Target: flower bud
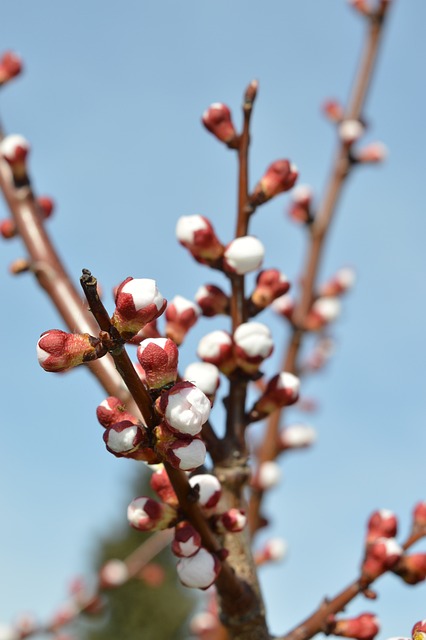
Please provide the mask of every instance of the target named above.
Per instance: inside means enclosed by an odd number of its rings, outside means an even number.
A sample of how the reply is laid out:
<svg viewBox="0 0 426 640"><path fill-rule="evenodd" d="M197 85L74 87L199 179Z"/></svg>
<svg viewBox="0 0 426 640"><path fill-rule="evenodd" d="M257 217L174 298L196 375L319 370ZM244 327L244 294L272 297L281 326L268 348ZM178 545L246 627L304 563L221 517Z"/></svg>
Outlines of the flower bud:
<svg viewBox="0 0 426 640"><path fill-rule="evenodd" d="M344 114L344 110L342 106L338 101L333 99L328 99L322 106L322 110L325 116L331 121L337 123L343 120Z"/></svg>
<svg viewBox="0 0 426 640"><path fill-rule="evenodd" d="M15 223L12 219L8 218L0 221L0 233L4 239L11 239L17 235L17 229Z"/></svg>
<svg viewBox="0 0 426 640"><path fill-rule="evenodd" d="M159 409L161 413L165 418L168 427L173 431L186 435L194 436L201 432L202 426L208 419L211 408L211 403L205 394L192 383L187 381L177 383L169 390L163 393L159 401Z"/></svg>
<svg viewBox="0 0 426 640"><path fill-rule="evenodd" d="M228 374L234 370L236 366L233 354L233 343L230 334L222 330L216 330L206 335L200 340L197 351L197 355L204 361L213 364L219 368L223 373Z"/></svg>
<svg viewBox="0 0 426 640"><path fill-rule="evenodd" d="M367 526L367 530L366 543L369 544L380 538L394 538L397 534L398 522L395 514L391 511L384 509L376 511L370 516Z"/></svg>
<svg viewBox="0 0 426 640"><path fill-rule="evenodd" d="M15 186L18 187L24 186L28 184L29 180L27 172L26 159L30 149L30 146L28 142L22 135L13 134L5 137L0 143L0 154L6 161L9 165L11 170Z"/></svg>
<svg viewBox="0 0 426 640"><path fill-rule="evenodd" d="M173 553L179 557L190 557L196 554L200 549L202 545L201 537L197 530L188 522L182 521L176 525L174 537L171 547Z"/></svg>
<svg viewBox="0 0 426 640"><path fill-rule="evenodd" d="M0 59L0 86L8 82L12 79L20 74L22 70L22 61L20 57L16 54L10 51L6 51L8 52L4 52Z"/></svg>
<svg viewBox="0 0 426 640"><path fill-rule="evenodd" d="M152 488L162 500L164 502L176 508L179 506L178 498L171 484L167 473L163 465L160 465L158 469L153 473L150 480L150 484Z"/></svg>
<svg viewBox="0 0 426 640"><path fill-rule="evenodd" d="M267 562L277 562L282 560L287 554L288 546L285 540L278 538L274 538L267 541L263 548L255 553L255 562L258 567Z"/></svg>
<svg viewBox="0 0 426 640"><path fill-rule="evenodd" d="M379 142L373 142L368 145L357 151L356 156L356 161L360 163L380 163L387 159L388 153L388 149L383 143Z"/></svg>
<svg viewBox="0 0 426 640"><path fill-rule="evenodd" d="M293 187L298 177L298 168L287 160L277 160L270 165L250 196L250 201L252 205L257 206L265 202L283 192L287 191Z"/></svg>
<svg viewBox="0 0 426 640"><path fill-rule="evenodd" d="M256 282L256 287L251 297L252 302L260 309L263 309L270 305L275 299L287 293L290 287L290 283L286 275L276 269L269 269L259 272Z"/></svg>
<svg viewBox="0 0 426 640"><path fill-rule="evenodd" d="M278 314L291 320L295 307L295 303L291 296L287 294L284 294L273 301L271 306L274 311Z"/></svg>
<svg viewBox="0 0 426 640"><path fill-rule="evenodd" d="M233 533L237 533L243 531L247 522L247 518L244 511L236 508L232 508L224 513L219 515L214 518L214 526L217 532L223 534L228 532Z"/></svg>
<svg viewBox="0 0 426 640"><path fill-rule="evenodd" d="M213 364L205 362L194 362L185 369L183 379L192 383L202 391L209 399L212 405L217 390L220 384L220 373L218 368Z"/></svg>
<svg viewBox="0 0 426 640"><path fill-rule="evenodd" d="M124 420L108 426L102 435L108 451L117 457L127 457L139 448L146 440L144 431L142 428L128 420Z"/></svg>
<svg viewBox="0 0 426 640"><path fill-rule="evenodd" d="M214 636L209 634L215 633L218 627L218 618L212 613L208 611L204 611L197 614L191 619L190 624L190 632L199 640L213 640Z"/></svg>
<svg viewBox="0 0 426 640"><path fill-rule="evenodd" d="M137 356L145 374L145 381L150 389L159 389L175 381L177 377L178 356L179 356L178 348L173 340L166 338L159 338L155 339L149 338L142 341L137 350Z"/></svg>
<svg viewBox="0 0 426 640"><path fill-rule="evenodd" d="M48 196L40 196L36 199L43 219L47 219L51 217L54 211L55 205L54 201Z"/></svg>
<svg viewBox="0 0 426 640"><path fill-rule="evenodd" d="M188 479L190 486L198 491L198 502L201 508L208 511L216 507L220 499L222 492L221 485L217 477L211 474L197 474Z"/></svg>
<svg viewBox="0 0 426 640"><path fill-rule="evenodd" d="M131 337L140 331L145 325L159 317L165 310L167 303L163 298L157 288L155 280L143 278L144 279L135 279L129 276L117 287L115 299L116 307L111 321L118 331L122 334L124 338Z"/></svg>
<svg viewBox="0 0 426 640"><path fill-rule="evenodd" d="M238 137L233 124L232 121L230 109L223 103L213 103L203 114L202 121L207 130L215 136L220 141L225 143L229 146L236 146L232 143L235 143Z"/></svg>
<svg viewBox="0 0 426 640"><path fill-rule="evenodd" d="M354 618L335 620L330 621L330 633L337 636L352 638L356 640L372 640L380 632L380 627L378 619L375 615L368 613L364 613Z"/></svg>
<svg viewBox="0 0 426 640"><path fill-rule="evenodd" d="M308 372L317 371L324 367L333 354L335 349L335 343L331 338L323 336L319 339L311 352L303 364L303 371Z"/></svg>
<svg viewBox="0 0 426 640"><path fill-rule="evenodd" d="M398 575L408 584L413 585L423 581L426 579L426 553L418 553L410 555L404 555L391 570Z"/></svg>
<svg viewBox="0 0 426 640"><path fill-rule="evenodd" d="M293 190L291 195L292 197L292 201L289 208L289 214L293 221L303 224L310 224L313 220L313 215L311 209L313 192L311 188L306 185L298 185Z"/></svg>
<svg viewBox="0 0 426 640"><path fill-rule="evenodd" d="M185 471L192 471L198 468L204 463L206 455L206 448L203 441L198 437L182 436L178 437L164 424L160 424L154 430L156 441L155 449L162 458L166 460L175 468L181 469Z"/></svg>
<svg viewBox="0 0 426 640"><path fill-rule="evenodd" d="M216 315L229 313L229 298L217 285L207 284L201 286L195 294L195 299L201 310L203 315L207 317L212 317Z"/></svg>
<svg viewBox="0 0 426 640"><path fill-rule="evenodd" d="M425 640L426 636L426 620L422 620L414 624L411 634L413 640Z"/></svg>
<svg viewBox="0 0 426 640"><path fill-rule="evenodd" d="M176 228L176 235L179 242L188 249L194 258L199 262L204 264L208 264L216 262L223 256L224 248L216 235L213 227L209 220L205 217L200 215L193 215L191 216L183 216L179 218Z"/></svg>
<svg viewBox="0 0 426 640"><path fill-rule="evenodd" d="M141 531L147 531L162 530L171 527L175 523L177 515L176 510L170 506L147 497L142 496L133 500L130 504L127 511L127 516L129 523L132 527Z"/></svg>
<svg viewBox="0 0 426 640"><path fill-rule="evenodd" d="M126 563L118 559L112 559L105 563L101 568L99 573L100 585L103 588L112 588L120 586L129 580L129 572Z"/></svg>
<svg viewBox="0 0 426 640"><path fill-rule="evenodd" d="M316 433L313 427L303 424L292 424L282 430L279 436L279 446L280 450L297 449L309 447L316 441Z"/></svg>
<svg viewBox="0 0 426 640"><path fill-rule="evenodd" d="M357 11L361 14L366 16L370 16L371 12L369 4L366 0L348 0L349 4Z"/></svg>
<svg viewBox="0 0 426 640"><path fill-rule="evenodd" d="M195 555L188 558L181 558L177 564L177 572L180 580L183 585L192 588L206 589L212 585L216 579L220 571L221 567L220 563L217 558L202 547Z"/></svg>
<svg viewBox="0 0 426 640"><path fill-rule="evenodd" d="M37 343L37 355L39 363L45 371L54 372L61 372L86 362L92 361L105 355L107 351L99 340L87 334L73 334L58 330L51 330L43 333Z"/></svg>
<svg viewBox="0 0 426 640"><path fill-rule="evenodd" d="M166 336L174 341L178 346L182 343L186 334L189 330L196 322L201 312L200 306L178 295L173 298L169 303L165 313L166 321L166 329L165 327Z"/></svg>
<svg viewBox="0 0 426 640"><path fill-rule="evenodd" d="M276 375L269 381L263 394L255 404L252 411L260 415L257 419L267 415L278 409L295 403L299 398L300 380L296 376L288 372L282 372Z"/></svg>
<svg viewBox="0 0 426 640"><path fill-rule="evenodd" d="M247 322L238 326L234 333L234 352L236 359L237 365L247 373L255 373L263 361L270 356L274 348L272 335L268 327L261 323L255 322Z"/></svg>
<svg viewBox="0 0 426 640"><path fill-rule="evenodd" d="M394 538L382 538L377 539L367 547L365 557L362 566L362 574L369 582L375 579L386 571L393 568L403 554L403 550Z"/></svg>
<svg viewBox="0 0 426 640"><path fill-rule="evenodd" d="M347 145L351 145L355 142L360 139L364 132L365 128L363 124L358 120L348 119L341 122L338 128L339 137L343 143Z"/></svg>
<svg viewBox="0 0 426 640"><path fill-rule="evenodd" d="M262 265L265 250L263 244L256 238L252 236L245 236L237 238L227 245L224 255L224 267L227 272L243 275L256 270Z"/></svg>
<svg viewBox="0 0 426 640"><path fill-rule="evenodd" d="M274 461L265 461L259 465L257 472L252 479L251 484L254 488L263 491L268 490L277 485L281 477L281 470L278 464Z"/></svg>
<svg viewBox="0 0 426 640"><path fill-rule="evenodd" d="M345 267L338 270L330 280L321 286L319 293L320 297L332 297L344 294L353 287L356 279L355 270L349 267Z"/></svg>
<svg viewBox="0 0 426 640"><path fill-rule="evenodd" d="M415 505L413 512L413 524L415 528L426 528L426 502L421 501Z"/></svg>
<svg viewBox="0 0 426 640"><path fill-rule="evenodd" d="M325 326L336 320L340 313L341 308L340 301L335 297L319 297L313 304L305 320L305 329L312 331L316 331L321 329Z"/></svg>
<svg viewBox="0 0 426 640"><path fill-rule="evenodd" d="M103 401L97 408L96 411L97 419L102 426L106 428L111 426L116 423L126 420L131 422L136 425L138 421L136 417L126 410L120 399L110 396Z"/></svg>

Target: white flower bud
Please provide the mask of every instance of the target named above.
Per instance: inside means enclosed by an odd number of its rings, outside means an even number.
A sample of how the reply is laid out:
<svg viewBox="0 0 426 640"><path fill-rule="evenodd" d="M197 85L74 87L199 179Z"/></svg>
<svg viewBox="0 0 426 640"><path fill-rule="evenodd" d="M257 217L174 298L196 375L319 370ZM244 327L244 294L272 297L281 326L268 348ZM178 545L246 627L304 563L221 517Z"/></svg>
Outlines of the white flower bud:
<svg viewBox="0 0 426 640"><path fill-rule="evenodd" d="M266 490L270 489L278 483L281 477L281 470L279 466L276 462L272 461L267 461L262 463L259 467L253 482L254 485L262 490Z"/></svg>
<svg viewBox="0 0 426 640"><path fill-rule="evenodd" d="M228 270L241 275L257 270L262 264L265 252L263 244L256 238L252 236L245 236L234 239L227 247L224 254L224 265Z"/></svg>
<svg viewBox="0 0 426 640"><path fill-rule="evenodd" d="M190 382L177 383L167 394L163 394L160 405L169 426L174 430L184 434L195 436L201 431L203 425L208 419L211 409L211 403L205 394Z"/></svg>
<svg viewBox="0 0 426 640"><path fill-rule="evenodd" d="M285 428L280 435L280 442L282 447L287 448L300 448L307 447L314 443L316 439L316 433L313 427L303 424L292 424Z"/></svg>
<svg viewBox="0 0 426 640"><path fill-rule="evenodd" d="M176 235L178 240L183 243L194 244L194 236L197 231L206 231L210 228L207 221L202 215L193 215L189 216L183 216L179 218L176 227Z"/></svg>
<svg viewBox="0 0 426 640"><path fill-rule="evenodd" d="M249 322L239 325L234 334L234 342L248 358L260 358L264 359L270 355L273 349L273 342L272 335L268 327L261 323L255 322Z"/></svg>
<svg viewBox="0 0 426 640"><path fill-rule="evenodd" d="M122 561L118 559L112 559L104 564L100 571L100 579L103 587L116 587L122 585L128 580L129 576L127 565Z"/></svg>
<svg viewBox="0 0 426 640"><path fill-rule="evenodd" d="M217 559L205 549L201 548L194 556L187 558L182 558L177 564L177 572L180 580L186 587L206 589L213 584L220 570L220 565Z"/></svg>
<svg viewBox="0 0 426 640"><path fill-rule="evenodd" d="M350 119L348 120L343 120L338 128L339 135L341 139L344 143L351 144L359 139L363 134L365 129L361 122L357 120Z"/></svg>
<svg viewBox="0 0 426 640"><path fill-rule="evenodd" d="M200 474L192 476L188 481L192 488L198 485L199 493L199 502L200 506L206 509L210 509L216 506L221 496L221 485L216 476L209 474Z"/></svg>
<svg viewBox="0 0 426 640"><path fill-rule="evenodd" d="M220 373L218 368L213 364L205 362L194 362L185 369L184 376L184 380L188 380L194 384L206 394L206 396L210 396L214 395L220 383Z"/></svg>

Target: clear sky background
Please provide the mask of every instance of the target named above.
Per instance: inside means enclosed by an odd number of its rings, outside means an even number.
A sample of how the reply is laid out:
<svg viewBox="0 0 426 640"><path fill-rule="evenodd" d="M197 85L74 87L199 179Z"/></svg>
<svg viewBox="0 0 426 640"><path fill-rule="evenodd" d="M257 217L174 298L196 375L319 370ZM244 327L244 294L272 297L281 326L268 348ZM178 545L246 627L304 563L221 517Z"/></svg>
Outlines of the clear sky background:
<svg viewBox="0 0 426 640"><path fill-rule="evenodd" d="M336 142L333 127L323 120L319 106L329 96L346 99L362 42L362 20L341 0L240 0L126 1L122 3L42 0L6 2L1 10L0 49L16 49L25 59L26 73L0 95L0 115L7 132L24 134L32 143L31 168L37 192L51 194L58 203L57 215L47 224L69 271L77 281L83 266L92 269L107 293L126 276L155 278L167 299L179 294L192 298L201 283L225 281L192 261L174 238L177 217L200 212L211 219L224 242L232 238L235 209L235 158L201 128L200 116L209 103L222 100L232 108L237 123L243 89L253 77L261 82L254 114L251 173L253 186L271 160L288 156L300 167L300 183L309 183L321 194ZM425 469L425 236L424 195L426 138L424 80L426 4L423 0L395 0L366 114L370 127L364 140L384 140L391 152L384 167L362 168L348 181L322 269L324 278L343 265L355 265L359 279L336 326L337 354L324 374L306 380L302 391L320 401L320 412L307 418L318 429L318 445L311 451L286 458L282 486L272 491L265 507L272 521L271 535L283 535L291 547L286 564L261 570L272 632L282 633L357 576L367 516L376 508L394 509L401 518L401 541L407 531L413 504L426 496ZM69 578L87 568L96 538L124 518L134 463L114 458L105 450L94 410L105 394L82 368L62 377L42 372L35 359L35 344L42 330L64 326L30 276L13 279L7 272L8 263L23 254L19 241L1 243L0 296L2 424L0 455L0 620L8 622L23 610L44 618L64 599ZM392 575L377 582L379 601L356 600L346 613L377 612L382 620L381 638L409 634L413 623L426 616L426 586L409 588ZM267 246L265 266L282 268L295 282L300 271L304 245L303 232L284 216L288 195L258 210L251 229ZM183 367L193 360L199 337L226 322L200 321L180 356ZM285 339L282 324L268 312L261 317L277 335L277 352L265 369L272 375L277 369ZM224 416L219 412L211 419L219 425ZM306 417L292 410L290 421Z"/></svg>

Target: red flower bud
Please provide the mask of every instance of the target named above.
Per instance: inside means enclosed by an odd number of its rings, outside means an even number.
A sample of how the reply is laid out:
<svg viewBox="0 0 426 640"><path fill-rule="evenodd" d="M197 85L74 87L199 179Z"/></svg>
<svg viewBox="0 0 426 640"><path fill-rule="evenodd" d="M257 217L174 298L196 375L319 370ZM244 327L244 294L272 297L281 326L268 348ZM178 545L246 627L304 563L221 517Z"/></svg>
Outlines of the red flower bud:
<svg viewBox="0 0 426 640"><path fill-rule="evenodd" d="M398 522L394 513L386 509L382 509L373 513L370 517L368 522L367 529L366 543L369 544L380 538L394 538L397 534Z"/></svg>
<svg viewBox="0 0 426 640"><path fill-rule="evenodd" d="M204 463L206 455L206 448L201 438L188 436L177 436L164 424L160 424L154 430L156 441L155 449L160 456L171 464L175 468L181 469L185 471L192 471L199 467Z"/></svg>
<svg viewBox="0 0 426 640"><path fill-rule="evenodd" d="M393 568L403 554L403 551L394 538L378 538L367 547L365 557L362 566L362 573L363 577L370 581L375 579L386 571Z"/></svg>
<svg viewBox="0 0 426 640"><path fill-rule="evenodd" d="M313 304L305 320L305 329L312 331L318 331L335 320L336 320L340 313L341 306L339 300L335 297L319 297Z"/></svg>
<svg viewBox="0 0 426 640"><path fill-rule="evenodd" d="M295 304L293 300L289 294L284 294L276 299L272 304L272 309L278 314L291 320L295 308Z"/></svg>
<svg viewBox="0 0 426 640"><path fill-rule="evenodd" d="M338 123L343 119L344 115L344 110L342 106L338 101L333 99L328 99L322 106L322 110L324 114L330 121Z"/></svg>
<svg viewBox="0 0 426 640"><path fill-rule="evenodd" d="M415 505L413 512L413 525L416 527L426 527L426 502L421 501Z"/></svg>
<svg viewBox="0 0 426 640"><path fill-rule="evenodd" d="M0 232L4 239L10 239L16 236L17 234L17 229L14 221L13 220L8 218L9 219L5 219L0 222Z"/></svg>
<svg viewBox="0 0 426 640"><path fill-rule="evenodd" d="M43 219L47 219L51 217L54 211L55 205L54 201L48 196L38 196L37 201L38 205L42 214Z"/></svg>
<svg viewBox="0 0 426 640"><path fill-rule="evenodd" d="M163 298L157 288L155 280L149 279L135 279L128 277L118 286L115 299L116 307L112 319L112 323L123 336L125 338L133 336L141 330L145 325L159 317L165 310L167 303Z"/></svg>
<svg viewBox="0 0 426 640"><path fill-rule="evenodd" d="M150 338L142 341L137 350L137 357L145 373L145 380L147 385L152 389L159 389L175 381L177 377L178 358L179 354L178 349L174 341L167 338L162 338L152 339Z"/></svg>
<svg viewBox="0 0 426 640"><path fill-rule="evenodd" d="M0 59L0 85L4 84L20 74L22 70L22 61L20 57L16 54L10 51L6 51Z"/></svg>
<svg viewBox="0 0 426 640"><path fill-rule="evenodd" d="M37 354L39 363L44 370L51 372L61 372L86 362L92 361L105 355L107 351L99 340L87 334L73 334L64 332L60 330L51 330L45 332L41 335L37 345Z"/></svg>
<svg viewBox="0 0 426 640"><path fill-rule="evenodd" d="M179 557L190 557L194 555L198 552L202 545L201 537L197 530L188 522L182 521L176 525L174 537L171 547L174 554Z"/></svg>
<svg viewBox="0 0 426 640"><path fill-rule="evenodd" d="M366 16L370 16L371 14L371 10L369 4L366 0L349 0L349 4L357 11L361 14Z"/></svg>
<svg viewBox="0 0 426 640"><path fill-rule="evenodd" d="M414 624L411 634L412 634L412 639L415 640L425 640L426 636L426 620L422 620Z"/></svg>
<svg viewBox="0 0 426 640"><path fill-rule="evenodd" d="M358 151L357 152L355 157L357 162L364 163L380 163L387 159L388 153L388 149L383 143L379 142L373 142Z"/></svg>
<svg viewBox="0 0 426 640"><path fill-rule="evenodd" d="M353 638L356 640L372 640L380 630L380 627L378 619L374 614L364 613L354 618L338 620L333 620L330 624L330 633L342 637Z"/></svg>
<svg viewBox="0 0 426 640"><path fill-rule="evenodd" d="M255 206L259 205L281 193L287 191L293 187L298 177L298 171L296 166L287 160L278 160L270 165L250 196L250 202Z"/></svg>
<svg viewBox="0 0 426 640"><path fill-rule="evenodd" d="M9 165L12 172L13 179L16 187L28 185L29 181L27 170L26 161L30 148L28 141L23 136L14 134L5 137L0 144L0 154L6 161Z"/></svg>
<svg viewBox="0 0 426 640"><path fill-rule="evenodd" d="M410 555L405 555L400 559L392 570L392 571L398 575L408 584L413 585L423 581L426 579L426 553L417 553Z"/></svg>
<svg viewBox="0 0 426 640"><path fill-rule="evenodd" d="M201 286L195 295L195 299L201 310L203 315L207 317L212 317L219 314L229 314L229 298L218 286L211 284L207 284Z"/></svg>
<svg viewBox="0 0 426 640"><path fill-rule="evenodd" d="M356 277L355 271L349 267L345 267L338 270L331 279L321 286L318 294L322 297L332 297L344 294L353 287Z"/></svg>
<svg viewBox="0 0 426 640"><path fill-rule="evenodd" d="M245 527L247 522L247 518L244 511L236 508L232 508L224 513L214 517L214 526L217 532L224 534L228 532L233 533L241 532Z"/></svg>
<svg viewBox="0 0 426 640"><path fill-rule="evenodd" d="M150 482L151 487L155 491L162 501L176 508L178 507L179 503L177 497L173 488L171 484L167 473L163 465L159 465L161 466L152 474Z"/></svg>
<svg viewBox="0 0 426 640"><path fill-rule="evenodd" d="M115 423L126 420L136 424L138 423L138 419L126 410L120 399L112 396L107 398L97 407L96 412L97 418L100 424L105 428L109 427Z"/></svg>
<svg viewBox="0 0 426 640"><path fill-rule="evenodd" d="M202 121L207 130L215 136L219 140L232 147L238 138L232 121L230 109L224 103L213 103L203 114Z"/></svg>
<svg viewBox="0 0 426 640"><path fill-rule="evenodd" d="M129 505L127 512L128 521L131 526L141 531L150 531L166 529L174 525L177 515L176 510L170 506L147 497L143 497L135 498Z"/></svg>
<svg viewBox="0 0 426 640"><path fill-rule="evenodd" d="M176 228L176 234L177 238L182 245L187 248L196 260L201 263L206 264L214 263L222 257L224 250L223 246L217 237L213 227L209 220L205 217L200 215L194 215L190 216L183 216L178 220Z"/></svg>
<svg viewBox="0 0 426 640"><path fill-rule="evenodd" d="M275 299L287 293L290 287L290 283L286 275L276 269L267 269L259 272L256 281L256 287L251 297L252 302L260 309L263 309L270 305Z"/></svg>
<svg viewBox="0 0 426 640"><path fill-rule="evenodd" d="M269 381L263 394L255 404L252 411L259 415L258 419L269 414L278 409L293 404L297 401L299 396L300 382L299 378L288 372L282 372L275 376Z"/></svg>
<svg viewBox="0 0 426 640"><path fill-rule="evenodd" d="M312 189L306 185L298 185L293 190L291 195L292 197L292 202L290 203L289 212L290 217L297 223L308 224L313 221L313 215L311 210L312 196Z"/></svg>
<svg viewBox="0 0 426 640"><path fill-rule="evenodd" d="M178 346L182 343L186 334L189 330L196 322L201 312L201 310L198 305L189 300L188 300L181 296L175 296L169 303L165 313L166 321L166 326L165 330L167 337L173 340Z"/></svg>

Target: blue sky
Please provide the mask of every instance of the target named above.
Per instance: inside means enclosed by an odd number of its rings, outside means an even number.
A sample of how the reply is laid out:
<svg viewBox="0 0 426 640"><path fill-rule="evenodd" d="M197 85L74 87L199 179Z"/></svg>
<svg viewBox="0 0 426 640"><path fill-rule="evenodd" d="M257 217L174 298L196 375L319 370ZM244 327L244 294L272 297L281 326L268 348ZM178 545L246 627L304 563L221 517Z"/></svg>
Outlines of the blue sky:
<svg viewBox="0 0 426 640"><path fill-rule="evenodd" d="M253 185L271 161L286 156L298 164L301 183L309 183L319 195L326 179L335 141L333 128L322 119L319 107L326 97L346 98L361 46L362 22L342 0L288 2L276 0L219 0L213 4L197 1L125 2L12 2L2 9L0 48L17 50L25 59L26 73L0 95L0 116L7 132L24 134L32 143L31 168L37 192L51 194L57 202L57 214L47 225L75 281L84 266L95 272L107 292L128 275L155 278L167 299L179 294L192 298L200 283L225 281L192 262L173 237L177 217L200 212L210 218L224 242L232 238L235 206L235 158L200 127L200 115L210 103L221 100L230 106L238 123L242 90L253 77L261 83L254 114L251 174ZM384 167L362 168L348 181L321 273L326 278L342 265L355 265L359 279L336 326L337 354L323 375L306 380L305 394L320 399L320 411L307 419L319 429L316 449L289 457L283 465L284 482L266 501L274 535L282 534L291 546L287 563L262 570L272 632L283 632L356 576L366 519L373 509L384 507L399 513L403 538L413 503L426 497L422 450L426 446L424 376L425 351L424 248L425 95L422 62L426 57L424 34L426 6L422 0L395 0L366 117L370 125L365 140L383 139L391 153ZM0 510L1 619L6 622L25 609L44 617L64 598L69 578L86 568L95 537L123 518L132 463L115 459L105 451L94 413L104 394L82 369L60 377L42 372L35 359L35 343L42 330L63 326L46 298L29 277L14 279L7 274L7 264L23 253L18 241L2 243L1 322L3 366L0 371L3 394ZM260 209L250 229L267 247L265 266L279 267L296 282L304 247L303 233L283 215L288 198L282 197ZM425 617L424 586L409 588L392 576L378 582L378 602L355 601L348 614L372 609L382 617L382 637L408 635L413 622ZM199 337L226 322L202 320L180 356L183 367L193 359ZM284 339L282 324L268 312L261 319L274 330L278 345L266 371L275 373ZM291 420L303 417L294 411Z"/></svg>

